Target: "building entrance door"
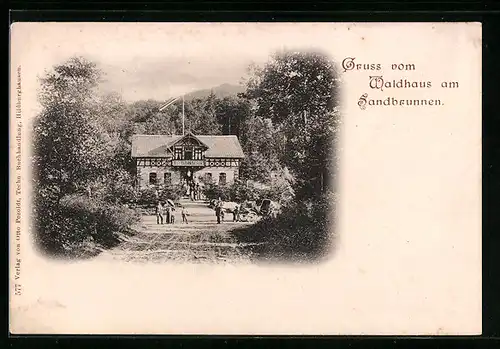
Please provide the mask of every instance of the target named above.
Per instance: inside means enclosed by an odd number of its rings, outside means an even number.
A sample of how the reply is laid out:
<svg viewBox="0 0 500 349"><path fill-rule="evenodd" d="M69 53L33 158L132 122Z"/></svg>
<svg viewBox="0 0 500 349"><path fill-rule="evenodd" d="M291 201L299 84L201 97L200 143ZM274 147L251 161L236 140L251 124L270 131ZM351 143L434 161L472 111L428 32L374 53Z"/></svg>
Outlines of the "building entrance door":
<svg viewBox="0 0 500 349"><path fill-rule="evenodd" d="M190 197L192 197L192 193L194 186L194 177L193 170L189 168L184 168L181 172L181 176L182 182L186 189L186 195Z"/></svg>
<svg viewBox="0 0 500 349"><path fill-rule="evenodd" d="M183 169L181 172L181 176L183 183L187 184L189 185L193 180L193 172L191 169L187 168L188 169Z"/></svg>

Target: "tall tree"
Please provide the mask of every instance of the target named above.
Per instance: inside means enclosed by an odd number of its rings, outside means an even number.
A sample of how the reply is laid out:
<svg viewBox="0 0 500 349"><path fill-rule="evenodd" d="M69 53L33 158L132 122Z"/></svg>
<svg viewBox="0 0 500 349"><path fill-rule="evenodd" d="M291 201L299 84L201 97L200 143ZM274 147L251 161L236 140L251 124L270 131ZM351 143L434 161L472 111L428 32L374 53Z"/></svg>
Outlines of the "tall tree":
<svg viewBox="0 0 500 349"><path fill-rule="evenodd" d="M158 113L158 111L162 104L162 102L150 99L148 100L142 100L134 102L129 106L129 111L130 117L133 121L138 123L145 122L152 117Z"/></svg>
<svg viewBox="0 0 500 349"><path fill-rule="evenodd" d="M256 68L247 84L246 98L256 102L256 116L264 119L270 118L277 129L278 144L281 148L280 157L283 164L288 167L297 178L297 182L301 190L302 195L309 196L326 189L329 183L325 179L331 177L330 157L334 155L334 146L333 142L339 116L338 112L335 108L338 104L338 80L334 64L327 56L317 52L283 51L275 54L263 68Z"/></svg>
<svg viewBox="0 0 500 349"><path fill-rule="evenodd" d="M176 122L175 117L177 107L173 105L164 110L159 110L163 103L155 100L144 100L142 101L138 101L131 104L128 110L128 117L134 124L133 133L154 134L173 134L177 133L181 126Z"/></svg>
<svg viewBox="0 0 500 349"><path fill-rule="evenodd" d="M280 160L279 150L280 148L278 143L280 139L278 134L271 120L254 116L250 116L245 121L243 127L244 131L240 138L245 157L242 163L241 174L243 178L264 182L269 181L271 172L281 169Z"/></svg>
<svg viewBox="0 0 500 349"><path fill-rule="evenodd" d="M264 68L254 67L252 78L248 81L247 92L248 97L257 101L257 108L256 112L258 116L271 118L276 122L291 121L301 125L304 117L304 111L312 117L333 110L338 103L338 80L334 63L326 56L320 53L309 51L304 52L298 51L283 51L274 54Z"/></svg>
<svg viewBox="0 0 500 349"><path fill-rule="evenodd" d="M135 102L131 106L129 112L133 115L132 119L136 124L135 128L137 133L152 134L182 134L182 100L180 99L164 110L160 110L161 102L152 100ZM191 131L196 134L220 134L221 125L217 122L215 108L216 102L216 98L213 94L204 98L199 98L184 101L184 120L185 132Z"/></svg>
<svg viewBox="0 0 500 349"><path fill-rule="evenodd" d="M75 57L62 64L56 66L41 79L41 86L39 100L42 106L42 112L36 119L34 123L34 135L33 164L37 186L40 190L49 189L44 193L52 193L55 200L59 201L64 195L69 194L87 185L98 176L104 174L109 168L109 162L113 155L112 149L114 146L110 136L103 128L97 116L100 111L96 89L102 74L95 64L81 57Z"/></svg>
<svg viewBox="0 0 500 349"><path fill-rule="evenodd" d="M121 131L129 121L130 116L129 111L129 107L120 94L115 92L111 92L97 96L97 117L102 126L109 133L120 133Z"/></svg>
<svg viewBox="0 0 500 349"><path fill-rule="evenodd" d="M242 129L245 122L251 115L251 107L249 101L245 99L237 97L225 97L217 101L216 110L217 120L222 126L221 130L223 134L231 135L235 135L240 138L242 134Z"/></svg>
<svg viewBox="0 0 500 349"><path fill-rule="evenodd" d="M186 132L189 131L195 134L200 134L215 135L220 134L221 125L217 122L215 109L216 103L216 98L213 93L205 98L198 98L185 102L185 112Z"/></svg>

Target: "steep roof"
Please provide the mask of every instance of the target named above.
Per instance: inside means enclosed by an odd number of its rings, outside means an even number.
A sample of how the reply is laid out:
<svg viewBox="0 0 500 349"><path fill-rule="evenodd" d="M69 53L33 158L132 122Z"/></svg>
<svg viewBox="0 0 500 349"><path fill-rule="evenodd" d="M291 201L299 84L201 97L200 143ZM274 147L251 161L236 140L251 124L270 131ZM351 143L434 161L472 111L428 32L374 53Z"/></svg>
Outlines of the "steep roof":
<svg viewBox="0 0 500 349"><path fill-rule="evenodd" d="M178 135L134 135L132 139L132 146L131 157L164 157L170 155L168 148L172 146L176 141L180 140L184 136ZM238 139L235 135L194 135L198 139L208 147L205 153L205 157L210 158L224 157L239 158L244 158L244 155Z"/></svg>

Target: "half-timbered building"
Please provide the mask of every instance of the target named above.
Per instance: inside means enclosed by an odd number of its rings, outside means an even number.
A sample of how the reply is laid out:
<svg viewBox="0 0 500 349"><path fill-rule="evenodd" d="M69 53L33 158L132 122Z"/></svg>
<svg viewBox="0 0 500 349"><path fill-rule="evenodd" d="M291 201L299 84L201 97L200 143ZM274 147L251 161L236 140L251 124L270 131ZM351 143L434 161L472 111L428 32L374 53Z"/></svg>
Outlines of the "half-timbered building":
<svg viewBox="0 0 500 349"><path fill-rule="evenodd" d="M132 156L136 162L137 176L139 188L152 185L171 184L202 182L202 179L212 180L219 184L231 184L239 175L239 169L244 156L241 146L237 137L233 135L196 135L189 133L183 136L179 135L134 135L132 141Z"/></svg>

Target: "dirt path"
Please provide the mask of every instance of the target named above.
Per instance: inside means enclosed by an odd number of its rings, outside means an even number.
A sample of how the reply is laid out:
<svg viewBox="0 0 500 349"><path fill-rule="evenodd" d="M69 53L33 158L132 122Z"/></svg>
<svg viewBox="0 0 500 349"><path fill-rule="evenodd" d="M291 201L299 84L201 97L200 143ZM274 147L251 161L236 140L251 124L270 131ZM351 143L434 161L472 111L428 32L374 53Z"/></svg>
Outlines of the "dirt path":
<svg viewBox="0 0 500 349"><path fill-rule="evenodd" d="M157 225L155 216L143 216L141 222L136 228L137 234L127 238L118 246L111 250L104 252L102 257L129 262L165 262L169 261L184 262L201 262L205 263L250 262L250 253L247 244L238 243L230 231L234 229L251 223L232 222L232 215L226 215L226 222L218 224L213 210L208 207L206 203L199 202L181 201L189 211L188 224L181 223L180 211L176 212L176 222L172 224Z"/></svg>

